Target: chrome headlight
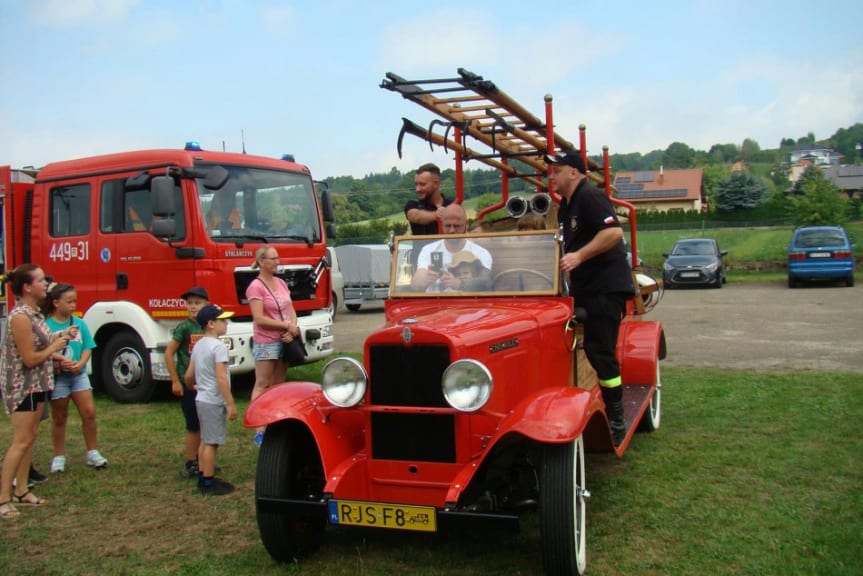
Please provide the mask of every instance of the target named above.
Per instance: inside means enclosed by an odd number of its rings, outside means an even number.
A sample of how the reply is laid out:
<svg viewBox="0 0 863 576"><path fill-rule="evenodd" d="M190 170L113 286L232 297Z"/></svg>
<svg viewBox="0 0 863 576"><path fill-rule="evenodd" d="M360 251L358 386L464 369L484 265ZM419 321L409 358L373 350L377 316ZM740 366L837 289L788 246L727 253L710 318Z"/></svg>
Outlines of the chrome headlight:
<svg viewBox="0 0 863 576"><path fill-rule="evenodd" d="M333 404L340 407L351 407L361 402L364 397L367 386L368 376L362 364L353 358L341 357L332 360L325 365L322 371L322 391L326 398Z"/></svg>
<svg viewBox="0 0 863 576"><path fill-rule="evenodd" d="M714 261L704 267L711 272L715 272L718 268L720 263L718 261Z"/></svg>
<svg viewBox="0 0 863 576"><path fill-rule="evenodd" d="M675 267L667 262L663 263L663 269L666 271L670 271L675 269Z"/></svg>
<svg viewBox="0 0 863 576"><path fill-rule="evenodd" d="M469 359L455 361L445 371L442 378L442 388L445 399L455 409L465 412L473 412L483 407L490 397L493 387L493 380L490 372L484 365L477 361Z"/></svg>

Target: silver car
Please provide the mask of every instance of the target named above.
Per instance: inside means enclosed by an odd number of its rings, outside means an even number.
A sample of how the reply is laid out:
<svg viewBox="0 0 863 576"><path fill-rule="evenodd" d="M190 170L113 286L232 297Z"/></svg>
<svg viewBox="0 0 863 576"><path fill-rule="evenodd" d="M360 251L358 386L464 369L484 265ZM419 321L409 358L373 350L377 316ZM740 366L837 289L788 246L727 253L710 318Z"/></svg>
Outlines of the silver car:
<svg viewBox="0 0 863 576"><path fill-rule="evenodd" d="M677 240L671 251L663 254L666 259L663 265L663 280L666 288L691 285L709 286L715 288L721 288L726 281L726 277L723 258L728 252L720 249L716 240L707 238Z"/></svg>

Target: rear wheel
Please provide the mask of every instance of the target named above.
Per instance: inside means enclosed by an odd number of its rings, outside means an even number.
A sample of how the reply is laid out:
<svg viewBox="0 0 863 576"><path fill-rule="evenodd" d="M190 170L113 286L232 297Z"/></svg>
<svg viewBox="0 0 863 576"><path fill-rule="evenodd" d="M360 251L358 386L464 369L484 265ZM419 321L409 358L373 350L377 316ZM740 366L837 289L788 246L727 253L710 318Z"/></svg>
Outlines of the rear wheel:
<svg viewBox="0 0 863 576"><path fill-rule="evenodd" d="M572 442L559 445L545 445L540 490L540 514L541 544L544 566L546 574L565 575L582 575L586 568L586 501L589 497L585 484L584 439L580 436Z"/></svg>
<svg viewBox="0 0 863 576"><path fill-rule="evenodd" d="M798 285L796 278L789 274L788 277L788 287L792 289L797 287Z"/></svg>
<svg viewBox="0 0 863 576"><path fill-rule="evenodd" d="M322 462L317 446L309 432L300 426L281 426L269 427L266 431L259 455L256 473L256 508L258 526L264 546L273 559L280 562L289 562L308 555L315 551L320 545L326 525L326 514L316 514L312 511L284 510L272 510L257 501L261 497L316 501L321 499L325 481Z"/></svg>
<svg viewBox="0 0 863 576"><path fill-rule="evenodd" d="M346 308L350 311L356 312L356 311L360 310L361 306L361 304L346 304Z"/></svg>
<svg viewBox="0 0 863 576"><path fill-rule="evenodd" d="M847 287L853 287L854 285L854 276L852 271L847 277L845 283Z"/></svg>
<svg viewBox="0 0 863 576"><path fill-rule="evenodd" d="M638 425L637 431L642 432L652 432L656 430L660 427L661 419L661 373L659 360L657 358L656 365L655 388L646 411L642 416Z"/></svg>
<svg viewBox="0 0 863 576"><path fill-rule="evenodd" d="M105 391L114 401L122 403L141 403L149 401L152 396L155 384L151 377L149 354L145 346L138 336L128 331L124 331L112 336L105 344L99 352L98 372L100 376L100 381Z"/></svg>

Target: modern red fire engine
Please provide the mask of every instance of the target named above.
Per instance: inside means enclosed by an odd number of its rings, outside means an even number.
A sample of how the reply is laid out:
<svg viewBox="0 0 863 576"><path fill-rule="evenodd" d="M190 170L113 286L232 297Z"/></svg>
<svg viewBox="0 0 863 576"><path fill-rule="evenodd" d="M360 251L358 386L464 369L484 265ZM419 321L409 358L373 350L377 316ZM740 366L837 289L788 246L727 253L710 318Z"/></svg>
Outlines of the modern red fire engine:
<svg viewBox="0 0 863 576"><path fill-rule="evenodd" d="M0 166L0 199L3 211L2 260L6 271L23 262L37 263L54 279L76 286L79 311L98 343L91 366L96 381L114 399L121 402L147 402L159 381L169 381L163 353L173 327L187 315L180 295L191 286L205 286L212 301L235 313L226 335L232 375L254 371L251 349L252 321L244 291L258 272L250 267L259 246L275 246L281 258L278 274L289 284L311 361L330 355L333 346L330 277L325 258L327 233L334 234L332 205L325 189L318 195L309 169L287 156L280 159L205 150L192 141L180 150L143 150L51 163L38 170L17 170Z"/></svg>

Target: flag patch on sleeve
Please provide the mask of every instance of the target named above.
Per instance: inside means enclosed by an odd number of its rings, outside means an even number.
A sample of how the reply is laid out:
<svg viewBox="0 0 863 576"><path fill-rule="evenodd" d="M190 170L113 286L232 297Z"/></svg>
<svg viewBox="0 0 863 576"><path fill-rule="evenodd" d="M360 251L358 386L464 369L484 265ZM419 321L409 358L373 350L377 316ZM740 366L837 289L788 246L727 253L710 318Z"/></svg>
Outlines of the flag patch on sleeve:
<svg viewBox="0 0 863 576"><path fill-rule="evenodd" d="M615 220L613 216L607 216L603 221L604 224L609 225L613 223L614 223Z"/></svg>

